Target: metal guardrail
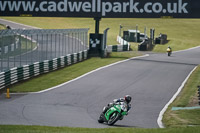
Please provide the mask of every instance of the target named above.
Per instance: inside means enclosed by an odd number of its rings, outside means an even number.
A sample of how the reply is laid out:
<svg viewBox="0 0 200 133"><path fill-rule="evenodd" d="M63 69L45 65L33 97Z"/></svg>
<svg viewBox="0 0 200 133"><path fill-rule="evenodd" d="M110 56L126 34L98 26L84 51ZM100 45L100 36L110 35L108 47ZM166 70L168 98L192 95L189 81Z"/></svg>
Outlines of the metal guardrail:
<svg viewBox="0 0 200 133"><path fill-rule="evenodd" d="M45 60L41 62L36 62L30 65L25 65L21 67L16 67L9 70L5 72L1 72L0 75L0 89L2 89L17 82L25 80L38 75L52 71L65 66L69 66L70 65L84 60L87 59L88 51L86 50L80 52L72 54L68 54L68 55L57 58L55 58L51 60Z"/></svg>
<svg viewBox="0 0 200 133"><path fill-rule="evenodd" d="M0 30L0 89L4 88L20 81L28 79L35 76L55 70L59 68L73 64L83 60L87 59L88 51L88 29L34 29L30 30L16 29L12 30L11 29L7 30Z"/></svg>
<svg viewBox="0 0 200 133"><path fill-rule="evenodd" d="M12 68L17 67L21 67L25 65L30 65L34 63L35 62L41 62L45 60L51 60L58 57L65 56L69 54L78 53L81 51L87 50L88 48L88 30L90 29L33 29L29 30L17 29L10 29L8 30L0 30L0 72L4 72L9 70Z"/></svg>

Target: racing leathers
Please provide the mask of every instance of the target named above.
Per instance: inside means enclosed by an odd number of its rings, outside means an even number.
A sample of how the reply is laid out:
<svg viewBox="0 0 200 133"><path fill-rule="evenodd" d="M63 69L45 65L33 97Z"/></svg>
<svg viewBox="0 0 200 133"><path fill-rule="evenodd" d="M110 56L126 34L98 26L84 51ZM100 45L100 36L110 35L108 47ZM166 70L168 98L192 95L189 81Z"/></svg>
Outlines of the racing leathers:
<svg viewBox="0 0 200 133"><path fill-rule="evenodd" d="M109 108L113 107L112 106L121 102L123 102L127 104L127 112L129 112L129 111L131 108L131 104L126 102L125 98L118 98L120 99L115 99L114 98L113 103L110 103L106 106L108 107L104 107L103 114L105 114ZM120 120L121 120L124 118L122 117ZM128 113L126 114L128 115Z"/></svg>

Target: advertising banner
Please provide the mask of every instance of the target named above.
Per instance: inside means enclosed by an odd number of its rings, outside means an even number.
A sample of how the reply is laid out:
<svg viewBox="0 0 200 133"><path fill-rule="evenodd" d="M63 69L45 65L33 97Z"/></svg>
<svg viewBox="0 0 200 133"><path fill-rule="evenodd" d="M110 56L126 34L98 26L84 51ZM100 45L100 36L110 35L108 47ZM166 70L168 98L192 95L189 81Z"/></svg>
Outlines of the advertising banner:
<svg viewBox="0 0 200 133"><path fill-rule="evenodd" d="M163 17L178 18L200 18L200 0L0 0L0 16L21 16L44 17L90 17L113 18L159 18Z"/></svg>

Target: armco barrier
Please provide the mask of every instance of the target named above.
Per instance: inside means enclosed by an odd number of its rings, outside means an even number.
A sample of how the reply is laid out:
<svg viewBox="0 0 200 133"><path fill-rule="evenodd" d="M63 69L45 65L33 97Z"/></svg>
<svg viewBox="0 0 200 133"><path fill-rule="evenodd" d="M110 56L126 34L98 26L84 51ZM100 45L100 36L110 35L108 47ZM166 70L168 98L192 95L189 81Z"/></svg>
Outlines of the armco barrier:
<svg viewBox="0 0 200 133"><path fill-rule="evenodd" d="M107 48L107 52L118 52L125 51L129 51L130 47L129 41L128 43L125 39L124 41L120 36L117 36L117 41L121 44L117 45L108 45Z"/></svg>
<svg viewBox="0 0 200 133"><path fill-rule="evenodd" d="M129 45L108 45L107 48L107 52L118 52L125 51L129 51Z"/></svg>
<svg viewBox="0 0 200 133"><path fill-rule="evenodd" d="M46 60L42 62L37 62L33 64L29 65L25 65L21 67L16 67L9 70L5 72L1 72L0 75L0 89L4 88L17 82L25 80L38 75L52 71L62 67L77 63L77 62L85 60L88 56L87 57L88 52L89 51L85 50L78 53L70 54L66 56L62 56L59 58L55 58L52 60Z"/></svg>
<svg viewBox="0 0 200 133"><path fill-rule="evenodd" d="M121 37L119 36L117 36L117 42L118 42L122 45L130 45L129 42L128 42Z"/></svg>

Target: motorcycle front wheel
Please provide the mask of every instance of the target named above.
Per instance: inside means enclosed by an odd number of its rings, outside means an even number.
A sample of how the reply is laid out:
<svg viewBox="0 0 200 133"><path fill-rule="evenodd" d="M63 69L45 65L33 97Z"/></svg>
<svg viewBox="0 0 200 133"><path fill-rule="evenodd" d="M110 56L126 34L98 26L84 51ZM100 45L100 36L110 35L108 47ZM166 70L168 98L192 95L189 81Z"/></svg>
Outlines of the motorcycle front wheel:
<svg viewBox="0 0 200 133"><path fill-rule="evenodd" d="M116 111L117 112L113 112L110 116L110 118L107 123L109 125L113 125L116 121L117 123L117 119L118 121L120 117L120 113Z"/></svg>

